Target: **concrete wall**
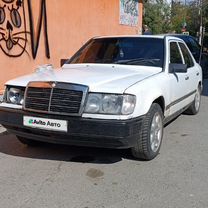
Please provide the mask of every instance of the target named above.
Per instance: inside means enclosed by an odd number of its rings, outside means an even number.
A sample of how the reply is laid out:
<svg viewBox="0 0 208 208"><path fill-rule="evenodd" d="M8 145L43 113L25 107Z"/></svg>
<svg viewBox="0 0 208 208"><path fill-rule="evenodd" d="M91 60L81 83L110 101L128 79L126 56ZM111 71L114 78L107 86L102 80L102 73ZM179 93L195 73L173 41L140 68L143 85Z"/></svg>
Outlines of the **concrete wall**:
<svg viewBox="0 0 208 208"><path fill-rule="evenodd" d="M3 84L8 80L18 76L33 72L37 65L47 63L51 63L58 68L61 58L68 58L82 45L90 38L94 36L122 34L136 34L141 31L142 21L142 3L139 4L139 24L135 27L120 25L119 22L119 0L38 0L24 0L24 2L15 5L14 7L18 12L21 19L16 16L13 11L11 15L12 5L6 5L5 10L6 18L4 23L0 24L0 91L3 91ZM14 44L8 41L1 40L3 37L8 36L8 27L10 28L11 34L17 34L15 41L19 43ZM39 47L35 58L35 45L37 45L38 35L38 27L42 21ZM44 26L47 30L48 34L48 41L50 52L50 59L47 58L46 49L47 43L46 39L47 35L44 32ZM31 37L31 22L33 23L34 29L34 37L32 41ZM44 9L47 13L47 21L44 17ZM0 0L0 7L4 6L3 0ZM15 27L12 23L15 22L20 27ZM22 33L22 31L27 31L27 33ZM12 47L8 53L8 48ZM40 21L41 16L44 18ZM31 11L28 9L30 5ZM8 26L12 25L12 29ZM5 31L1 29L7 28ZM41 14L41 8L43 9ZM8 22L12 22L9 25Z"/></svg>

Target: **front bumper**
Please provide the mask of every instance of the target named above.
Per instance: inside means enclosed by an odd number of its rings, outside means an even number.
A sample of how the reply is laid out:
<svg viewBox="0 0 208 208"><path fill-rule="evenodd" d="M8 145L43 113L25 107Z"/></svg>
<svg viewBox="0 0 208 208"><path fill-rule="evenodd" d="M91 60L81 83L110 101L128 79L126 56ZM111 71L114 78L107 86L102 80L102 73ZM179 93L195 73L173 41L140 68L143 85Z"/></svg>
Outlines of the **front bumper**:
<svg viewBox="0 0 208 208"><path fill-rule="evenodd" d="M135 146L137 140L141 133L142 125L144 116L132 119L126 120L115 120L93 119L84 118L78 117L74 117L54 115L43 114L33 113L21 110L12 109L3 107L0 107L0 123L10 132L18 136L30 139L52 143L56 143L73 145L82 146L101 147L110 148L127 148ZM68 133L62 132L52 131L37 129L23 126L23 116L30 116L35 117L55 119L66 120L68 121Z"/></svg>

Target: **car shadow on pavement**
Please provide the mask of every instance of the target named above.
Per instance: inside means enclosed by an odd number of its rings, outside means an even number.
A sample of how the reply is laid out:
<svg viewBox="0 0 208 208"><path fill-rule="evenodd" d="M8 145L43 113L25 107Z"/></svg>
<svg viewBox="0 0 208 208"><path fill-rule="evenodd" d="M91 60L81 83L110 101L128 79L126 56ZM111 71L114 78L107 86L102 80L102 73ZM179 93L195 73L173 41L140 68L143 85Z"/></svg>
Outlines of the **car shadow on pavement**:
<svg viewBox="0 0 208 208"><path fill-rule="evenodd" d="M80 147L71 146L65 145L52 144L44 143L39 146L35 147L29 147L20 143L14 135L0 135L0 153L1 153L18 157L38 159L47 160L53 160L69 162L85 163L104 164L111 164L116 163L120 161L125 158L126 159L135 160L131 155L129 150L104 149L102 148Z"/></svg>

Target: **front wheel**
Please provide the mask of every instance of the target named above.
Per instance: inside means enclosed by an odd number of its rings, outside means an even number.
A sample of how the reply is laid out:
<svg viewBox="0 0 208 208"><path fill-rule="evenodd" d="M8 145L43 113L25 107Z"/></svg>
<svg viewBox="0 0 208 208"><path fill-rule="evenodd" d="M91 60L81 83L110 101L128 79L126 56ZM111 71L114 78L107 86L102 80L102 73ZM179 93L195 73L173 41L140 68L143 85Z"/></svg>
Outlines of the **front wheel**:
<svg viewBox="0 0 208 208"><path fill-rule="evenodd" d="M136 158L147 160L150 160L154 158L158 155L161 146L163 135L163 113L161 108L159 104L155 103L153 103L143 122L141 133L141 136L138 138L136 146L131 149L132 155Z"/></svg>

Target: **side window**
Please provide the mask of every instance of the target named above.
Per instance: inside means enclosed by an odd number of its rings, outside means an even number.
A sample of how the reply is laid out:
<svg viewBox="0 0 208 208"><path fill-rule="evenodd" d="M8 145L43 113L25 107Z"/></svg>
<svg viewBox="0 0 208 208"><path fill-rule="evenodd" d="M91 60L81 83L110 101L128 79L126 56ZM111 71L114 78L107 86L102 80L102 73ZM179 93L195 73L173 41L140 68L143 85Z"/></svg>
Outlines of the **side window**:
<svg viewBox="0 0 208 208"><path fill-rule="evenodd" d="M190 54L186 47L183 43L179 43L184 59L186 65L187 64L188 69L189 68L195 65L194 64L194 63Z"/></svg>
<svg viewBox="0 0 208 208"><path fill-rule="evenodd" d="M171 42L170 45L170 63L184 64L183 63L182 59L177 43L175 42Z"/></svg>
<svg viewBox="0 0 208 208"><path fill-rule="evenodd" d="M188 38L189 46L187 43L187 47L188 46L196 61L199 62L200 59L201 47L196 40L190 37Z"/></svg>
<svg viewBox="0 0 208 208"><path fill-rule="evenodd" d="M197 41L192 38L189 37L188 40L190 41L191 47L190 48L191 52L201 53L200 52L200 46L197 42Z"/></svg>

